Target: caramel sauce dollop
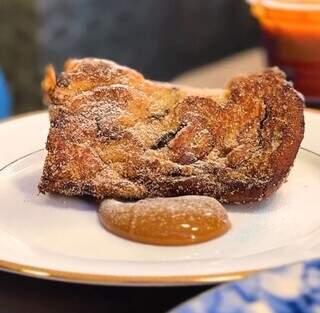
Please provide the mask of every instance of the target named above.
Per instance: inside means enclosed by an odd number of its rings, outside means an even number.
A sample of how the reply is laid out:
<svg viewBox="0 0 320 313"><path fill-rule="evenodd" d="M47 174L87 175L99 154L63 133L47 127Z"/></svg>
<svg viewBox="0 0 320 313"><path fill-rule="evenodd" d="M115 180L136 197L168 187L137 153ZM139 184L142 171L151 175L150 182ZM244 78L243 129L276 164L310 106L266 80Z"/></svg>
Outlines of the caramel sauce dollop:
<svg viewBox="0 0 320 313"><path fill-rule="evenodd" d="M124 202L111 199L104 200L100 206L99 215L102 225L111 232L117 235L131 240L149 244L160 245L185 245L203 242L218 237L227 232L231 225L226 210L218 201L213 198L205 196L180 196L182 197L162 198L150 198L141 200L134 202Z"/></svg>

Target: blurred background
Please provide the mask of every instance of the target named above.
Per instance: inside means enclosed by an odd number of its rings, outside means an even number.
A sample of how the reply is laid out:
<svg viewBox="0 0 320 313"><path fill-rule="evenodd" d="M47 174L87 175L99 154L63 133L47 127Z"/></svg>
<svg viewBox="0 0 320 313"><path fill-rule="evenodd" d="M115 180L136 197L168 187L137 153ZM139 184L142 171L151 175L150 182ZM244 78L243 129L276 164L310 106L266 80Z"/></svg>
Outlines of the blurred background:
<svg viewBox="0 0 320 313"><path fill-rule="evenodd" d="M141 71L146 77L156 80L170 80L181 73L197 66L215 61L237 52L259 44L259 30L256 22L249 12L248 4L241 0L172 0L168 1L150 0L0 0L0 117L36 110L43 108L40 89L40 83L44 67L48 63L52 63L60 69L65 59L72 57L92 56L108 58Z"/></svg>

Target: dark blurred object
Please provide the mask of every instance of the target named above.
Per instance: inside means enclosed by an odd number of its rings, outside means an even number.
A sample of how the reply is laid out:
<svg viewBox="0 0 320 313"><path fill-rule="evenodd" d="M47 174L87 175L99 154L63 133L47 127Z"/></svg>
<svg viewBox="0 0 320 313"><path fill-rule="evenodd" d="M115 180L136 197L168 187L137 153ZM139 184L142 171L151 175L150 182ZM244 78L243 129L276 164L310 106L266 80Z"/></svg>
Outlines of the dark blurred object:
<svg viewBox="0 0 320 313"><path fill-rule="evenodd" d="M35 7L35 0L0 0L0 64L5 74L12 93L14 104L13 113L18 113L28 111L41 107L41 101L39 89L39 83L40 79L38 61L38 52L36 39L37 23L37 17Z"/></svg>
<svg viewBox="0 0 320 313"><path fill-rule="evenodd" d="M204 0L200 1L184 0L158 1L154 0L126 1L110 0L106 1L96 0L41 0L40 5L41 19L40 36L42 52L41 57L42 65L51 62L62 64L66 57L98 56L112 59L118 62L135 68L142 72L149 78L161 80L168 80L185 70L197 65L205 63L253 45L257 42L257 32L254 21L250 16L247 5L244 1L234 0Z"/></svg>
<svg viewBox="0 0 320 313"><path fill-rule="evenodd" d="M263 32L264 40L266 47L269 65L278 66L285 71L289 79L293 81L297 89L304 94L308 103L320 105L320 0L316 1L303 0L299 1L295 0L288 0L285 2L279 0L269 1L256 1L252 0L252 13L259 19Z"/></svg>
<svg viewBox="0 0 320 313"><path fill-rule="evenodd" d="M19 276L14 274L0 273L0 299L1 313L59 313L63 312L80 313L163 313L187 300L208 289L210 286L176 287L115 287L86 285L49 281Z"/></svg>
<svg viewBox="0 0 320 313"><path fill-rule="evenodd" d="M137 69L150 78L158 80L169 80L180 73L193 67L222 58L229 54L255 45L258 40L258 32L254 19L250 16L247 5L244 0L173 0L169 1L141 0L127 1L119 0L0 0L0 64L4 69L13 92L15 113L41 108L40 82L43 68L47 63L53 63L60 68L66 58L89 56L108 58Z"/></svg>

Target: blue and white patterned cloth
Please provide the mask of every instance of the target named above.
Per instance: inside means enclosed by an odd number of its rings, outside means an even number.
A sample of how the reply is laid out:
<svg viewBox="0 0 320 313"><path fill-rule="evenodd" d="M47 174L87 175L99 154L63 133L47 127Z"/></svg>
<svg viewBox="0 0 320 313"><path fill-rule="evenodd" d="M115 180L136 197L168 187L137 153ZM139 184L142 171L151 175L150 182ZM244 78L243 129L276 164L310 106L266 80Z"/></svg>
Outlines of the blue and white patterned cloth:
<svg viewBox="0 0 320 313"><path fill-rule="evenodd" d="M169 313L251 313L255 312L262 313L276 312L283 313L301 312L320 313L320 260L315 260L283 267L268 271L244 280L227 284L210 290L189 301L173 310Z"/></svg>
<svg viewBox="0 0 320 313"><path fill-rule="evenodd" d="M11 111L11 102L9 90L4 76L1 70L0 71L0 119L6 117L10 115Z"/></svg>

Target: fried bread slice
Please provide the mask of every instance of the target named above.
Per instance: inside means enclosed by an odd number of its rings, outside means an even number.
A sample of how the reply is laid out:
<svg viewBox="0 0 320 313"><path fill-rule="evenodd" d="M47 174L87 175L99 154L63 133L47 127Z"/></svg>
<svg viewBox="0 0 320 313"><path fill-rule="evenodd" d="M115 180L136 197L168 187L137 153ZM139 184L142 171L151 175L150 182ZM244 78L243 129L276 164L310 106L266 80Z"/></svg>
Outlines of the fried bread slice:
<svg viewBox="0 0 320 313"><path fill-rule="evenodd" d="M67 195L140 199L150 197L162 197L192 194L212 196L225 203L241 203L261 200L275 191L286 178L296 156L304 133L303 98L285 78L284 74L276 68L268 69L261 73L233 78L224 90L195 89L147 80L136 71L107 60L90 58L67 60L63 72L57 76L52 66L48 66L42 86L45 102L49 104L50 128L46 147L48 152L39 186L40 193L55 192Z"/></svg>

